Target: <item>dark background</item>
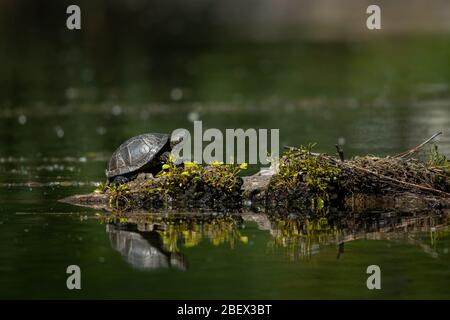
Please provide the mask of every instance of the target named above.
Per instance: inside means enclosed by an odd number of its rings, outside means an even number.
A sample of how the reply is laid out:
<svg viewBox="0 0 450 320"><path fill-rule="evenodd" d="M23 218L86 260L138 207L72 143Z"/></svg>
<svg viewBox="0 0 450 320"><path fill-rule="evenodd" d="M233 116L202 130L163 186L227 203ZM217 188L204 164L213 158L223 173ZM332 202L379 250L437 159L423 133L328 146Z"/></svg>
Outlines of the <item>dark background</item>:
<svg viewBox="0 0 450 320"><path fill-rule="evenodd" d="M305 62L303 68L313 63L321 79L333 77L320 68L324 59L333 60L343 68L335 72L346 73L349 68L344 66L355 61L355 52L363 44L368 63L372 58L369 51L388 45L397 44L388 54L401 55L415 54L401 43L410 37L421 37L434 42L431 37L448 35L450 28L450 2L443 0L350 1L326 0L315 1L299 0L280 0L219 1L207 0L186 1L176 0L163 1L149 0L44 1L4 0L0 2L0 57L1 63L0 88L0 107L27 107L41 103L51 106L70 102L70 98L76 96L84 102L103 102L109 98L127 102L170 101L170 88L185 87L185 98L198 101L210 100L229 101L234 94L221 87L215 92L200 88L221 71L220 79L227 78L225 86L234 86L234 81L227 73L255 73L254 69L282 71L273 60ZM382 31L370 31L365 27L366 9L369 4L379 4L382 9ZM71 31L66 28L66 7L71 4L80 5L82 14L82 31ZM261 81L254 89L234 90L246 99L261 95L261 86L272 87L277 85L272 78L271 83L255 76L251 82ZM208 52L222 53L212 57L213 61L197 61ZM316 46L309 57L301 54L312 45ZM306 90L302 97L323 95ZM299 65L284 66L291 71ZM386 81L385 75L378 80ZM142 83L150 84L145 89ZM339 78L330 80L338 82Z"/></svg>

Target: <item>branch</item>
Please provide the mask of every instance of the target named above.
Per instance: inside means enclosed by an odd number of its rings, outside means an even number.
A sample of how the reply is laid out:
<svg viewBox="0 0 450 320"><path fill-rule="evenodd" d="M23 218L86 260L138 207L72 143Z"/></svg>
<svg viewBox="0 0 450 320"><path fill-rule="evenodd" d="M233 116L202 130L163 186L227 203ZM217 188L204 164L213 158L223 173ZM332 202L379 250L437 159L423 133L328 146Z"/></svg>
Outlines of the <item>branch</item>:
<svg viewBox="0 0 450 320"><path fill-rule="evenodd" d="M425 145L430 142L438 136L442 134L442 132L437 132L439 133L436 133L432 136L420 144L415 147L411 149L401 153L394 156L394 158L404 158L418 151Z"/></svg>

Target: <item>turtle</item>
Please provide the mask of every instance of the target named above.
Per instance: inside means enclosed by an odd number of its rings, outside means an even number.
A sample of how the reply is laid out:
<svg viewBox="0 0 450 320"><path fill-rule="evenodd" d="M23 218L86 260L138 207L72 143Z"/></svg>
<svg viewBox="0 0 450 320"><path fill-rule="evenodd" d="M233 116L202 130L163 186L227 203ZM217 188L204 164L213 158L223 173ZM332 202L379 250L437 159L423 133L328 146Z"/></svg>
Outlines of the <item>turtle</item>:
<svg viewBox="0 0 450 320"><path fill-rule="evenodd" d="M148 133L135 136L130 138L121 144L113 153L108 163L106 171L107 183L114 185L126 183L136 178L139 173L143 172L150 173L154 175L162 169L162 164L168 160L170 152L175 145L182 141L182 138L170 139L170 135L162 133Z"/></svg>

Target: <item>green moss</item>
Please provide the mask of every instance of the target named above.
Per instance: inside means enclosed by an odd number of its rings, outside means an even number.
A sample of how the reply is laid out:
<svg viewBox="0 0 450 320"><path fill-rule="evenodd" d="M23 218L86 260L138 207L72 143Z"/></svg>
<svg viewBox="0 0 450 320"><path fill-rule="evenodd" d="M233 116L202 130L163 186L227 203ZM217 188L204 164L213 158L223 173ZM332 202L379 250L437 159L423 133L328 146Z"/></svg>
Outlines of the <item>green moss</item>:
<svg viewBox="0 0 450 320"><path fill-rule="evenodd" d="M214 203L219 203L227 201L236 205L240 200L242 180L239 175L244 170L247 168L247 164L235 165L215 162L205 167L195 163L187 162L182 166L176 166L170 159L168 163L163 164L162 169L153 179L144 180L144 183L139 182L135 184L106 185L102 184L94 191L97 193L105 193L109 195L109 205L112 210L125 211L132 208L137 203L151 209L152 207L159 208L164 207L168 200L195 202L197 200L207 201L214 206Z"/></svg>
<svg viewBox="0 0 450 320"><path fill-rule="evenodd" d="M218 190L225 193L233 193L239 185L239 173L247 168L246 164L236 165L215 162L206 167L200 165L195 163L189 162L184 163L184 166L178 167L170 161L162 166L162 170L156 177L157 179L147 181L145 188L145 192L150 195L162 194L171 195L177 195L197 185L208 188Z"/></svg>
<svg viewBox="0 0 450 320"><path fill-rule="evenodd" d="M428 162L428 167L435 171L435 175L434 182L435 186L440 187L440 189L446 191L450 189L450 162L445 155L441 154L438 149L438 145L433 145L429 151Z"/></svg>
<svg viewBox="0 0 450 320"><path fill-rule="evenodd" d="M279 171L274 177L271 183L274 189L283 192L287 193L298 189L299 184L305 184L315 195L311 200L311 205L314 210L325 212L330 200L329 193L329 186L337 183L341 171L338 167L330 165L330 163L323 160L320 156L312 155L311 151L315 144L311 144L306 147L293 148L284 153L279 165Z"/></svg>
<svg viewBox="0 0 450 320"><path fill-rule="evenodd" d="M130 196L131 192L128 185L126 184L120 184L118 185L109 185L105 188L109 191L109 204L110 208L118 210L126 210L130 207L132 206L132 200Z"/></svg>

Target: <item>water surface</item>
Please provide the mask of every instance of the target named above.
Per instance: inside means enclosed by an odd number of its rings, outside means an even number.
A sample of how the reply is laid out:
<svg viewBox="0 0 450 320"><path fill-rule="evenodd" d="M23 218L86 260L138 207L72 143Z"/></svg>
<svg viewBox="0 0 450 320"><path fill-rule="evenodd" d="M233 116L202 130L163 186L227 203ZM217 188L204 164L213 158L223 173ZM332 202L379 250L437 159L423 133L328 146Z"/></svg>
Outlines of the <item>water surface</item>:
<svg viewBox="0 0 450 320"><path fill-rule="evenodd" d="M450 155L450 72L448 61L450 46L447 38L417 39L376 43L315 43L296 46L239 46L163 52L152 54L137 52L133 59L118 52L108 66L85 61L82 54L76 52L53 61L38 49L32 57L25 51L16 57L7 57L11 62L1 74L2 90L0 123L0 298L268 298L281 299L320 298L449 298L450 262L448 251L450 239L447 219L441 216L427 216L421 220L409 219L406 227L395 227L385 236L374 239L374 234L386 225L401 225L402 218L396 212L389 218L374 215L373 221L357 225L358 239L345 242L343 254L335 236L355 234L348 221L329 221L324 235L309 234L299 238L294 229L282 228L271 222L264 224L246 219L211 232L196 226L196 234L179 232L165 237L156 231L141 231L137 225L118 226L100 222L96 211L60 203L57 200L69 195L91 192L97 182L104 180L105 164L113 150L128 137L147 131L167 132L180 127L192 129L192 120L202 120L205 128L280 128L281 145L296 145L318 142L318 151L332 153L337 142L343 143L346 156L370 153L384 155L401 152L419 143L437 131L445 132L438 141L441 152ZM66 267L73 264L80 265L82 272L82 291L69 291L66 287ZM382 272L382 290L372 292L366 288L366 267L373 264L380 265ZM145 260L141 254L154 252L155 260ZM134 242L136 251L129 249Z"/></svg>

